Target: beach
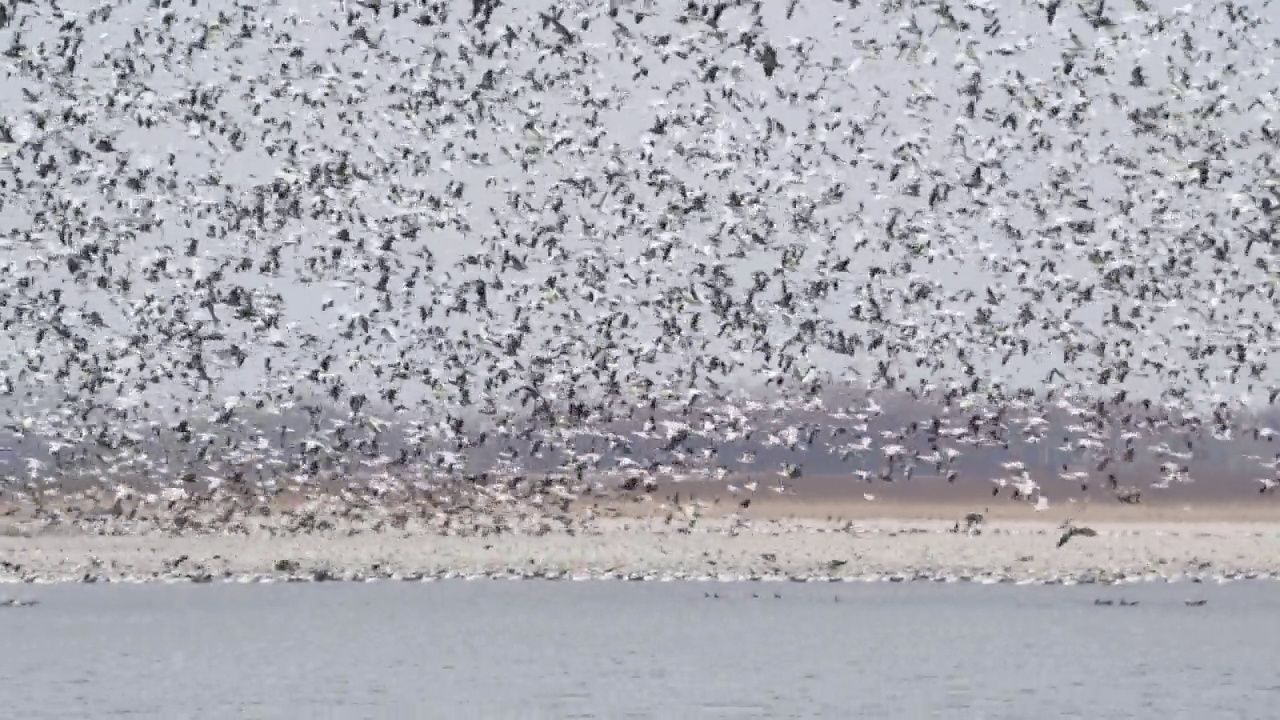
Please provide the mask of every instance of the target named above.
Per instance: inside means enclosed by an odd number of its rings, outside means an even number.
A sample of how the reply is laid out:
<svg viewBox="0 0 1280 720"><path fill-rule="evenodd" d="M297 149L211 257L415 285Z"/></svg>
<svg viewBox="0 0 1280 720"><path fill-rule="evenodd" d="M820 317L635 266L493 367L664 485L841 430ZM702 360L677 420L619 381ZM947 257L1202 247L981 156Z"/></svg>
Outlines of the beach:
<svg viewBox="0 0 1280 720"><path fill-rule="evenodd" d="M472 503L446 510L426 505L353 506L336 498L251 503L224 498L178 508L74 509L10 512L0 519L0 582L57 582L422 580L461 577L660 580L683 579L828 581L855 580L1078 583L1148 580L1280 577L1280 526L1272 503L1182 506L1057 508L1039 514L1022 505L979 508L981 522L969 524L963 507L942 504L775 501L734 513L718 512L716 502L682 507L657 501L565 504L553 511L517 504ZM1066 520L1096 534L1072 537L1059 548Z"/></svg>

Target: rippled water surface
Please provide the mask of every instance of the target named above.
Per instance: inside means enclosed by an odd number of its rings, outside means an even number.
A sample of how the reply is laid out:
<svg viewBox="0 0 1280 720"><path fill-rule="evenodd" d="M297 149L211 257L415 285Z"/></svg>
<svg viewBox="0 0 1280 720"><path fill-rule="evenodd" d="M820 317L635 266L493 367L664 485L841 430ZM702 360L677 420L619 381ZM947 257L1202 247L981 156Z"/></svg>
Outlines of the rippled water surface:
<svg viewBox="0 0 1280 720"><path fill-rule="evenodd" d="M1280 638L1280 587L1269 582L1205 585L1187 583L1117 587L1047 587L859 584L567 583L454 582L428 584L140 586L8 586L0 594L42 601L32 608L0 608L0 679L7 718L161 717L166 718L745 718L955 717L1258 718L1269 716L1280 701L1276 638ZM1136 606L1095 606L1098 598L1137 600ZM1187 607L1187 599L1208 599L1204 607Z"/></svg>

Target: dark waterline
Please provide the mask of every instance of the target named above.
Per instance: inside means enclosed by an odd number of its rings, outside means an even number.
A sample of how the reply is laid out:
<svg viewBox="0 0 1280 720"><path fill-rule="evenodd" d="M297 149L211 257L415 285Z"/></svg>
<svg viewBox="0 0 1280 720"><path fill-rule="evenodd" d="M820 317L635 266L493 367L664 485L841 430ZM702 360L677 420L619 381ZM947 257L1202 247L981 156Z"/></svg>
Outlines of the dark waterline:
<svg viewBox="0 0 1280 720"><path fill-rule="evenodd" d="M142 586L6 586L0 593L42 601L36 607L0 609L0 683L7 689L4 716L28 718L164 717L169 718L560 718L1043 717L1170 718L1265 717L1280 698L1273 638L1280 637L1280 595L1271 583L1046 587L876 584L536 582L456 581L426 584ZM1094 605L1098 598L1139 601L1131 607ZM1185 606L1192 598L1209 600L1204 607Z"/></svg>

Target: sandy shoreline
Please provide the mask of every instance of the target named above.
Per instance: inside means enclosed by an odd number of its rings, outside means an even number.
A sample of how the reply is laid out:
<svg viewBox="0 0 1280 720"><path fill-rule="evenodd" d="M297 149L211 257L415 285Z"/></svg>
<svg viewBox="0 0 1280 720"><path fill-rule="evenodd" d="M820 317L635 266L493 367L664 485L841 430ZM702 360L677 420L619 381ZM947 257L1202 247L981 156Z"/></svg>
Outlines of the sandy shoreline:
<svg viewBox="0 0 1280 720"><path fill-rule="evenodd" d="M98 535L71 528L45 528L37 532L8 530L0 539L0 582L350 580L473 577L585 579L592 576L631 579L809 580L872 579L1001 582L1107 582L1131 579L1280 577L1280 525L1269 523L1151 522L1090 524L1098 536L1073 538L1062 548L1055 547L1062 532L1052 523L990 521L980 534L956 533L949 522L884 519L863 521L703 519L691 524L649 519L599 518L544 533L459 534L420 527L374 531L348 526L300 533L262 527L245 533L173 533L157 531Z"/></svg>
<svg viewBox="0 0 1280 720"><path fill-rule="evenodd" d="M1119 504L1063 504L1038 513L1024 503L975 507L971 504L868 501L858 498L815 501L792 497L761 498L744 510L734 499L641 495L599 498L550 487L516 496L504 489L482 488L463 493L376 495L350 491L288 495L247 492L194 495L75 494L0 507L0 582L339 580L492 577L675 579L899 579L1054 582L1280 576L1280 505L1271 502L1126 506ZM1061 525L1067 520L1097 531L1094 537L1074 537L1060 549ZM961 519L969 512L982 512L983 521L971 529Z"/></svg>

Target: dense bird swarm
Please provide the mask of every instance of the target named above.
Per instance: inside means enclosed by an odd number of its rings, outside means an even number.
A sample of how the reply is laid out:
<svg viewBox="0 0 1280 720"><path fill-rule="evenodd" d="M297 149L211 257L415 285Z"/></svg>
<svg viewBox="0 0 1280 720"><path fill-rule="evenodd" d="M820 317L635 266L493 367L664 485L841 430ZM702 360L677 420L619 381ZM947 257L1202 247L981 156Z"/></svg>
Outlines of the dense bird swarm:
<svg viewBox="0 0 1280 720"><path fill-rule="evenodd" d="M1263 491L1275 487L1265 410L1280 391L1276 324L1280 189L1275 7L1268 3L1076 2L498 2L210 2L206 0L0 4L0 230L3 409L15 451L8 461L9 493L69 482L291 488L338 478L369 486L558 475L565 494L642 487L658 476L717 477L735 492L794 487L806 466L864 481L954 482L966 457L990 457L997 491L1043 504L1046 494L1100 491L1137 503L1146 485L1187 482L1199 448L1236 439L1259 445Z"/></svg>

